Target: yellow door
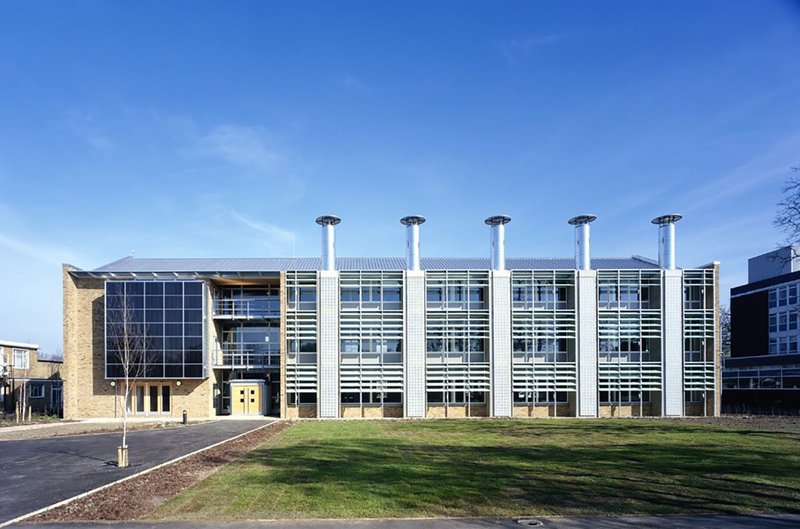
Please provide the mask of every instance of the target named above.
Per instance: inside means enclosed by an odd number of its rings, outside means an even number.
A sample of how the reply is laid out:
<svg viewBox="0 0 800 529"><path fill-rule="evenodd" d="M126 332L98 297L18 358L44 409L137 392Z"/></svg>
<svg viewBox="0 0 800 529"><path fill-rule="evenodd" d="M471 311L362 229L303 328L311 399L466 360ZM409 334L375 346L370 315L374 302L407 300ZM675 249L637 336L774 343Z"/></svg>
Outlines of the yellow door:
<svg viewBox="0 0 800 529"><path fill-rule="evenodd" d="M243 414L247 413L247 386L238 384L233 386L232 397L232 414Z"/></svg>
<svg viewBox="0 0 800 529"><path fill-rule="evenodd" d="M262 415L261 405L262 401L261 394L262 389L260 384L248 386L248 404L247 413L251 415Z"/></svg>
<svg viewBox="0 0 800 529"><path fill-rule="evenodd" d="M232 386L232 414L255 415L263 415L262 402L262 384L236 384Z"/></svg>

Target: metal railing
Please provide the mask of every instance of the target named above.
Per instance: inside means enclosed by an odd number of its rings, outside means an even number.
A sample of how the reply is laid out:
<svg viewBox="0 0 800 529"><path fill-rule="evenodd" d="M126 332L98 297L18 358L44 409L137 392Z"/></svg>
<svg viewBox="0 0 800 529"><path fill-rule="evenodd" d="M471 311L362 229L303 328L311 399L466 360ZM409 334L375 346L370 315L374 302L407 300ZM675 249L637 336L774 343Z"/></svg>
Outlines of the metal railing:
<svg viewBox="0 0 800 529"><path fill-rule="evenodd" d="M244 299L215 299L213 305L214 317L222 317L248 319L254 319L280 316L280 303L279 299L272 297L252 297Z"/></svg>
<svg viewBox="0 0 800 529"><path fill-rule="evenodd" d="M280 365L280 352L278 344L272 344L266 345L261 343L257 344L239 343L223 343L221 347L215 347L213 353L212 362L215 367L246 368L256 368Z"/></svg>

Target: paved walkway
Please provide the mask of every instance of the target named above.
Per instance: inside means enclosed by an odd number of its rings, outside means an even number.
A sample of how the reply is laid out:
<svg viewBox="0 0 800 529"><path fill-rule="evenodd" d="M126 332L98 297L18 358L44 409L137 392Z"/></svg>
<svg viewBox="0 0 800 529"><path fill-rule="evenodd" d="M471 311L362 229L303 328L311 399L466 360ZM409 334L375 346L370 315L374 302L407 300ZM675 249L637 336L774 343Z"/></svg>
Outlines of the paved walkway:
<svg viewBox="0 0 800 529"><path fill-rule="evenodd" d="M193 425L129 433L130 467L122 470L116 467L116 451L121 439L120 433L61 437L43 439L0 442L0 519L1 523L101 486L269 423L258 419L257 421L217 421Z"/></svg>
<svg viewBox="0 0 800 529"><path fill-rule="evenodd" d="M32 529L207 529L215 528L226 529L443 529L519 529L523 526L512 520L480 519L440 519L436 520L335 520L242 522L224 523L186 523L176 522L154 523L117 523L87 524L81 523L59 524L42 524L30 525ZM794 529L800 527L800 515L760 515L756 516L660 516L638 517L591 517L559 518L537 517L543 529L680 529L686 528L719 529Z"/></svg>

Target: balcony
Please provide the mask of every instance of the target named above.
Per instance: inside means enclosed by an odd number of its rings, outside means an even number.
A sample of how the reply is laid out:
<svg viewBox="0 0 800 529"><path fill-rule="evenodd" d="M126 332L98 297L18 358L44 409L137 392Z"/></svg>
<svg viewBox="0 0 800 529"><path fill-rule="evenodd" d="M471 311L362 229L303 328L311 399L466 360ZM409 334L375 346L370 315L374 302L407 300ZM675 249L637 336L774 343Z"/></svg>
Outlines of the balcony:
<svg viewBox="0 0 800 529"><path fill-rule="evenodd" d="M278 298L272 297L249 297L241 299L236 298L224 299L215 299L213 305L213 310L214 318L219 319L236 319L251 320L276 318L280 317L280 303Z"/></svg>
<svg viewBox="0 0 800 529"><path fill-rule="evenodd" d="M219 346L215 347L212 356L212 363L214 367L219 368L252 369L259 368L280 368L280 351L279 344L251 343L232 342L230 343L223 343Z"/></svg>

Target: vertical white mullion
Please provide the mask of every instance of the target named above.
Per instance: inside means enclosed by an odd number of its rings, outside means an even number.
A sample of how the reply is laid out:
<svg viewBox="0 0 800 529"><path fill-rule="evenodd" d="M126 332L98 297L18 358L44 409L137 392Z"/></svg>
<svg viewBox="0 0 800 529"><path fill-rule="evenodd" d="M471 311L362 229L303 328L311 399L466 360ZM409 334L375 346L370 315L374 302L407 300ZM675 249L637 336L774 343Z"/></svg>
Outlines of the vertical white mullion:
<svg viewBox="0 0 800 529"><path fill-rule="evenodd" d="M577 305L577 351L578 373L578 416L585 417L596 417L598 413L598 312L597 270L577 270L576 275Z"/></svg>
<svg viewBox="0 0 800 529"><path fill-rule="evenodd" d="M406 271L404 275L403 296L404 296L403 311L404 336L403 345L405 353L403 361L404 367L404 392L403 399L405 417L424 418L426 410L426 338L427 334L425 312L425 271Z"/></svg>
<svg viewBox="0 0 800 529"><path fill-rule="evenodd" d="M491 381L492 415L499 417L512 417L511 355L511 272L494 270L490 274L491 307L490 318L491 346L491 366L490 371Z"/></svg>
<svg viewBox="0 0 800 529"><path fill-rule="evenodd" d="M318 301L319 369L319 416L323 418L337 418L339 414L339 291L339 273L335 271L319 271L318 276Z"/></svg>
<svg viewBox="0 0 800 529"><path fill-rule="evenodd" d="M684 416L683 357L683 327L682 270L663 270L662 275L662 367L662 407L664 416Z"/></svg>

